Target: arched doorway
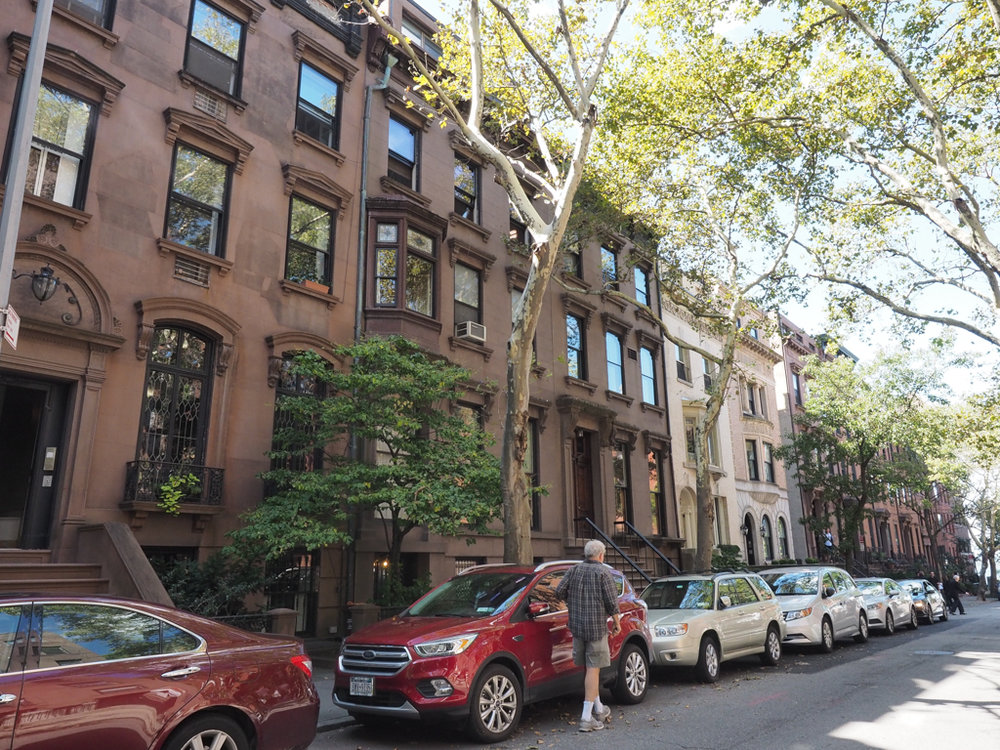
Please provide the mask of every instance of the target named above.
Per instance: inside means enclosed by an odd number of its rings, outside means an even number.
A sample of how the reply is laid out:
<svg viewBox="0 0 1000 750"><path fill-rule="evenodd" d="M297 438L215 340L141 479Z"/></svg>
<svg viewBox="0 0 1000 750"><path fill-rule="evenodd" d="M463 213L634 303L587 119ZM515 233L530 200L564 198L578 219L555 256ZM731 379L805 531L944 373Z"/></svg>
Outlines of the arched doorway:
<svg viewBox="0 0 1000 750"><path fill-rule="evenodd" d="M747 513L744 517L741 529L742 530L748 565L753 566L758 564L755 540L755 525L754 520L751 514Z"/></svg>

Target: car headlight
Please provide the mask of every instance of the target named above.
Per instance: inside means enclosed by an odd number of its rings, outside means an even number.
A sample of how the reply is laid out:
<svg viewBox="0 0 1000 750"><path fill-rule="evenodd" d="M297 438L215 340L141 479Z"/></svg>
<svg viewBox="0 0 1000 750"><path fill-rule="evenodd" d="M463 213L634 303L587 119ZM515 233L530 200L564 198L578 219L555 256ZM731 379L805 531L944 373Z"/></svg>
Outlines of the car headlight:
<svg viewBox="0 0 1000 750"><path fill-rule="evenodd" d="M876 611L880 610L884 607L884 603L880 602L868 604L867 609L869 610Z"/></svg>
<svg viewBox="0 0 1000 750"><path fill-rule="evenodd" d="M478 634L469 634L461 636L414 645L414 649L419 656L424 657L431 657L450 656L459 654L465 651L474 641Z"/></svg>
<svg viewBox="0 0 1000 750"><path fill-rule="evenodd" d="M784 620L789 621L809 617L813 611L812 607L802 609L789 611L784 613Z"/></svg>
<svg viewBox="0 0 1000 750"><path fill-rule="evenodd" d="M676 637L685 635L688 631L688 626L685 622L681 624L665 625L658 625L654 627L654 635L657 637Z"/></svg>

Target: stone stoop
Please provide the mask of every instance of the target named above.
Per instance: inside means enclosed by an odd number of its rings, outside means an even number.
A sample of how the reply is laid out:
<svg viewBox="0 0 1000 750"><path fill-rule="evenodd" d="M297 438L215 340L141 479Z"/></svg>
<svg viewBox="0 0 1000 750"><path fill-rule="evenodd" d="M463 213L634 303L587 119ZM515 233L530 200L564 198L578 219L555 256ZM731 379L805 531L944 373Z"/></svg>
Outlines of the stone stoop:
<svg viewBox="0 0 1000 750"><path fill-rule="evenodd" d="M52 563L49 550L32 550L0 549L0 594L23 593L81 595L109 593L109 580L103 576L101 566L97 564L79 563Z"/></svg>

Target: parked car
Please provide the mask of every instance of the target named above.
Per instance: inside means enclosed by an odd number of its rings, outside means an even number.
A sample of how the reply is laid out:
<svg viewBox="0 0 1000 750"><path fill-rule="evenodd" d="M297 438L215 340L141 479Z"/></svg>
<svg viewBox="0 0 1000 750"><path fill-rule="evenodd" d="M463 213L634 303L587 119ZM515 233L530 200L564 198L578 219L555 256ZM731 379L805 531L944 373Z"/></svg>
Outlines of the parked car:
<svg viewBox="0 0 1000 750"><path fill-rule="evenodd" d="M777 596L782 607L786 624L785 643L814 645L826 652L833 651L835 640L851 637L858 643L868 642L869 626L863 597L852 577L844 569L828 566L778 568L762 571L761 575Z"/></svg>
<svg viewBox="0 0 1000 750"><path fill-rule="evenodd" d="M0 604L0 747L28 750L79 750L85 748L112 748L116 750L199 750L210 747L228 750L296 750L307 747L315 737L320 700L312 681L312 664L299 639L243 631L169 607L143 602L99 596L3 596Z"/></svg>
<svg viewBox="0 0 1000 750"><path fill-rule="evenodd" d="M909 591L903 588L894 579L877 577L856 578L855 580L864 597L870 628L880 628L890 635L895 632L897 624L905 624L914 631L918 626L918 615Z"/></svg>
<svg viewBox="0 0 1000 750"><path fill-rule="evenodd" d="M555 696L581 692L583 668L574 665L565 603L555 597L556 586L574 562L560 561L530 567L505 564L474 566L436 587L395 617L374 624L346 637L335 669L334 701L361 722L374 722L384 718L462 720L472 738L484 742L502 741L517 728L524 704ZM646 608L621 572L612 571L619 593L621 632L610 640L611 666L602 672L602 683L609 685L616 700L627 705L642 702L648 689L650 644Z"/></svg>
<svg viewBox="0 0 1000 750"><path fill-rule="evenodd" d="M949 614L947 606L942 593L934 584L924 579L909 579L899 581L899 585L907 591L912 597L918 616L928 624L933 624L936 619L947 622Z"/></svg>
<svg viewBox="0 0 1000 750"><path fill-rule="evenodd" d="M764 665L774 666L779 663L786 629L780 604L768 585L758 575L748 572L726 572L702 575L675 575L654 580L641 594L649 609L649 626L653 640L652 663L658 666L694 666L700 680L710 683L718 680L721 662L758 653Z"/></svg>

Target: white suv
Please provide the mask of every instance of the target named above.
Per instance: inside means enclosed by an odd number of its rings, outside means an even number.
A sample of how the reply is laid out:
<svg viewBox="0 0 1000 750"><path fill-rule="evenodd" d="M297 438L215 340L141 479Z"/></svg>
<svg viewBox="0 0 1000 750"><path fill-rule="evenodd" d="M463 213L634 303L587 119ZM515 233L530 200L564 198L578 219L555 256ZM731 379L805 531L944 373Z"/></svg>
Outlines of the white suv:
<svg viewBox="0 0 1000 750"><path fill-rule="evenodd" d="M852 577L843 569L829 566L806 566L801 567L774 568L760 573L777 596L782 607L786 626L785 643L817 645L825 653L833 650L835 640L851 637L858 643L868 642L869 625L863 596Z"/></svg>

